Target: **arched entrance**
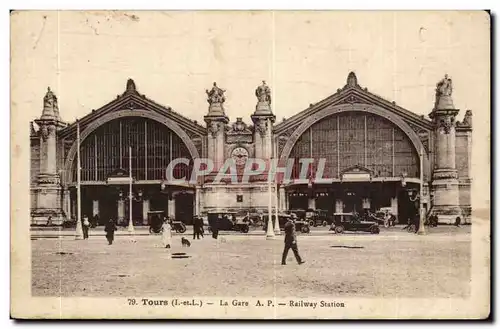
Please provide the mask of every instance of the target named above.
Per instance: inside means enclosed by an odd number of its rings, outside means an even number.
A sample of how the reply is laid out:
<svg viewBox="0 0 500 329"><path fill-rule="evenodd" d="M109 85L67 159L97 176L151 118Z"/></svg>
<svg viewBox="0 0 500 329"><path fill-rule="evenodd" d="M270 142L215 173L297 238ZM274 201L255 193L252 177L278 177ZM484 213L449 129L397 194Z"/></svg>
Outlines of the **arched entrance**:
<svg viewBox="0 0 500 329"><path fill-rule="evenodd" d="M353 107L349 105L325 110L303 123L291 137L285 146L281 158L281 163L293 158L294 164L291 177L292 183L285 186L289 209L302 208L306 203L309 208L323 209L330 213L339 212L362 212L366 210L374 211L388 207L396 215L405 209L399 209L403 203L399 202L400 192L410 187L418 188L420 180L420 157L416 147L421 147L421 142L412 138L413 131L407 133L404 129L411 129L407 125L387 117L387 113L365 107ZM309 177L299 177L301 169L300 158L312 158L316 161L309 167ZM326 160L321 182L315 176L320 158Z"/></svg>
<svg viewBox="0 0 500 329"><path fill-rule="evenodd" d="M119 224L127 225L131 210L133 220L135 225L147 224L147 212L161 210L174 217L177 202L185 202L176 200L175 195L179 192L194 191L194 187L187 185L170 185L166 183L168 166L173 159L182 158L188 159L189 164L178 163L173 169L173 177L177 179L185 177L189 180L192 169L193 155L193 148L171 128L158 120L146 116L137 115L133 116L119 116L105 121L101 124L84 130L80 150L81 162L82 214L91 217L98 215L101 224L110 218L116 219ZM68 159L66 165L71 166L65 182L71 188L71 214L76 218L76 199L77 163ZM193 215L194 206L185 208L183 219L189 221ZM130 196L129 190L130 175L132 179L132 195Z"/></svg>

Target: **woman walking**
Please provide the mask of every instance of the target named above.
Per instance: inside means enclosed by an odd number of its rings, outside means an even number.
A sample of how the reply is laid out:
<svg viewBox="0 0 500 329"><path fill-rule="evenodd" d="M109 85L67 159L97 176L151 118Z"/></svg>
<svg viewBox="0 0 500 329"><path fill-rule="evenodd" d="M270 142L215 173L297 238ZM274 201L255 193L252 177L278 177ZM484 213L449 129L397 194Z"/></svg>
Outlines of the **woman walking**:
<svg viewBox="0 0 500 329"><path fill-rule="evenodd" d="M172 240L172 230L171 223L169 219L165 218L162 225L162 243L165 248L171 248Z"/></svg>
<svg viewBox="0 0 500 329"><path fill-rule="evenodd" d="M105 226L106 237L108 241L109 246L110 245L113 243L114 237L114 233L117 229L115 224L113 220L111 219L110 218L108 222Z"/></svg>

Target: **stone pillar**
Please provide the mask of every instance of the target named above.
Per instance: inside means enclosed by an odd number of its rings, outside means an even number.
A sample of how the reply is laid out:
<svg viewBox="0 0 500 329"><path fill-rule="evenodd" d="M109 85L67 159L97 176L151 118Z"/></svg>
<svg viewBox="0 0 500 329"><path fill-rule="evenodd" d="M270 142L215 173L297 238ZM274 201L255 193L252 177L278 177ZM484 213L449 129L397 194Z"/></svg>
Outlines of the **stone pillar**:
<svg viewBox="0 0 500 329"><path fill-rule="evenodd" d="M208 96L207 100L209 104L208 112L204 119L207 125L208 135L208 157L214 161L214 169L217 170L222 166L224 162L225 140L225 125L229 122L229 118L225 114L224 106L225 98L224 94L225 90L218 87L214 81L211 91L207 90L206 92Z"/></svg>
<svg viewBox="0 0 500 329"><path fill-rule="evenodd" d="M316 200L314 196L308 198L308 208L315 210L316 208Z"/></svg>
<svg viewBox="0 0 500 329"><path fill-rule="evenodd" d="M150 200L148 199L143 199L143 225L148 225L148 213L150 209Z"/></svg>
<svg viewBox="0 0 500 329"><path fill-rule="evenodd" d="M66 218L70 218L71 216L71 206L70 191L69 189L65 189L63 193L63 204L65 216Z"/></svg>
<svg viewBox="0 0 500 329"><path fill-rule="evenodd" d="M288 209L286 199L285 201L286 197L285 189L283 187L279 188L279 209L282 210L286 210Z"/></svg>
<svg viewBox="0 0 500 329"><path fill-rule="evenodd" d="M194 211L195 209L195 215L199 216L200 215L201 215L200 205L201 203L201 199L200 187L198 186L196 186L194 200L195 206Z"/></svg>
<svg viewBox="0 0 500 329"><path fill-rule="evenodd" d="M118 211L118 217L117 221L120 223L122 223L124 220L125 222L125 205L124 200L119 199L117 203Z"/></svg>
<svg viewBox="0 0 500 329"><path fill-rule="evenodd" d="M397 196L391 198L391 212L394 216L398 217L398 201Z"/></svg>
<svg viewBox="0 0 500 329"><path fill-rule="evenodd" d="M46 223L50 215L53 224L60 224L64 221L63 202L63 192L60 183L60 178L57 169L57 156L56 152L57 138L57 129L64 126L60 119L57 98L49 87L43 102L44 105L41 117L35 121L40 128L40 172L37 178L37 185L34 189L37 196L35 208L32 211L32 224L39 224Z"/></svg>
<svg viewBox="0 0 500 329"><path fill-rule="evenodd" d="M94 217L95 215L99 215L99 200L93 200L93 207L92 216Z"/></svg>
<svg viewBox="0 0 500 329"><path fill-rule="evenodd" d="M175 196L172 195L168 200L168 216L171 218L175 218Z"/></svg>
<svg viewBox="0 0 500 329"><path fill-rule="evenodd" d="M341 199L336 199L335 206L335 212L338 213L343 213L343 200Z"/></svg>
<svg viewBox="0 0 500 329"><path fill-rule="evenodd" d="M429 115L434 124L435 148L435 167L433 173L432 187L434 194L433 212L438 216L440 222L449 223L454 223L457 217L463 221L462 211L459 205L459 190L458 175L455 162L455 118L459 111L454 107L451 95L452 90L451 85L451 79L446 75L444 79L437 84L436 93L436 100L434 109Z"/></svg>
<svg viewBox="0 0 500 329"><path fill-rule="evenodd" d="M256 105L255 111L251 117L254 124L255 158L270 159L273 153L272 137L272 126L275 121L275 117L271 109L271 91L264 81L262 81L262 85L258 86L255 92L258 101ZM268 133L270 129L271 133Z"/></svg>
<svg viewBox="0 0 500 329"><path fill-rule="evenodd" d="M363 198L362 203L362 208L365 209L370 209L371 207L371 202L370 198Z"/></svg>

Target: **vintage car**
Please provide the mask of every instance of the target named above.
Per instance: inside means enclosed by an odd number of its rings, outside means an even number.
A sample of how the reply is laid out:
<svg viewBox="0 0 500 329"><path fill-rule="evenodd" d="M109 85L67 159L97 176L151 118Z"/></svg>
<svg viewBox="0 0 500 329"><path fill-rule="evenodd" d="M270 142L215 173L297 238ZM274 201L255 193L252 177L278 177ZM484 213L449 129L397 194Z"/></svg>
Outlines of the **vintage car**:
<svg viewBox="0 0 500 329"><path fill-rule="evenodd" d="M148 214L149 231L151 234L156 233L161 233L162 231L163 219L168 217L167 216L165 211L149 211ZM178 233L182 233L186 232L186 226L183 222L174 220L172 222L172 229Z"/></svg>
<svg viewBox="0 0 500 329"><path fill-rule="evenodd" d="M295 227L297 232L308 233L310 232L310 226L308 222L307 221L296 218L295 223ZM287 213L279 213L278 216L280 230L284 230L284 227L288 219L292 217L293 216ZM263 228L264 231L267 231L268 218L269 218L268 214L264 214L263 219L264 223ZM272 215L271 218L273 222L273 226L275 222L275 215Z"/></svg>
<svg viewBox="0 0 500 329"><path fill-rule="evenodd" d="M306 212L306 219L308 222L310 226L312 226L316 227L320 225L325 226L330 225L333 221L333 217L328 215L328 211L324 210L316 209L318 210L313 210Z"/></svg>
<svg viewBox="0 0 500 329"><path fill-rule="evenodd" d="M249 233L249 221L244 218L239 218L236 212L219 211L221 212L210 212L207 214L208 224L208 232L229 231L239 231L243 233Z"/></svg>
<svg viewBox="0 0 500 329"><path fill-rule="evenodd" d="M380 229L378 223L371 221L362 220L362 219L358 214L352 213L335 213L333 222L331 225L330 230L332 230L336 233L341 234L347 231L353 231L368 232L374 234L380 233Z"/></svg>

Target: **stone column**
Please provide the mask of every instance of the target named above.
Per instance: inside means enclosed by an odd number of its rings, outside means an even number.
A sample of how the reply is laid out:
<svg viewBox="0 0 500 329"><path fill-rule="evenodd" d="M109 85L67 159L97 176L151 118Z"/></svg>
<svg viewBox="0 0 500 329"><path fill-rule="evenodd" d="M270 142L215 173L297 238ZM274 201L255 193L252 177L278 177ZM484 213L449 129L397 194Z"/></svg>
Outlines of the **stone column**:
<svg viewBox="0 0 500 329"><path fill-rule="evenodd" d="M43 109L41 117L35 121L40 128L40 172L37 178L37 186L33 189L37 195L36 199L37 203L32 211L32 215L33 223L46 223L50 215L53 224L63 224L64 216L63 192L60 183L60 179L57 170L57 157L56 153L57 139L57 129L64 126L60 119L57 98L49 87L43 101Z"/></svg>
<svg viewBox="0 0 500 329"><path fill-rule="evenodd" d="M118 222L121 223L125 220L125 205L124 200L119 199L117 203L118 211Z"/></svg>
<svg viewBox="0 0 500 329"><path fill-rule="evenodd" d="M370 209L371 207L371 202L370 198L363 198L362 203L362 208L365 209Z"/></svg>
<svg viewBox="0 0 500 329"><path fill-rule="evenodd" d="M444 79L437 84L436 93L436 100L434 109L429 115L434 124L435 148L435 166L433 174L432 188L434 192L434 197L433 212L437 215L440 222L449 223L454 223L457 217L463 221L462 211L459 205L459 188L458 175L455 160L455 118L459 111L454 107L451 95L452 91L451 84L451 79L446 75Z"/></svg>
<svg viewBox="0 0 500 329"><path fill-rule="evenodd" d="M199 216L201 214L200 207L201 202L200 197L201 197L200 188L199 186L196 186L194 199L195 209L194 207L195 213L195 215Z"/></svg>
<svg viewBox="0 0 500 329"><path fill-rule="evenodd" d="M308 208L315 210L316 208L316 200L314 196L308 198Z"/></svg>
<svg viewBox="0 0 500 329"><path fill-rule="evenodd" d="M343 213L343 200L341 199L336 199L335 206L335 212L338 213Z"/></svg>
<svg viewBox="0 0 500 329"><path fill-rule="evenodd" d="M63 198L63 202L64 212L67 219L69 219L71 216L71 202L70 195L70 191L68 188L64 190Z"/></svg>
<svg viewBox="0 0 500 329"><path fill-rule="evenodd" d="M150 203L149 199L143 199L143 223L144 225L148 225L148 214L150 207Z"/></svg>
<svg viewBox="0 0 500 329"><path fill-rule="evenodd" d="M398 201L397 196L391 198L391 212L394 216L398 217Z"/></svg>
<svg viewBox="0 0 500 329"><path fill-rule="evenodd" d="M287 210L288 208L286 204L286 195L285 190L282 186L280 189L279 187L279 209L282 210Z"/></svg>
<svg viewBox="0 0 500 329"><path fill-rule="evenodd" d="M94 217L95 215L99 215L99 200L93 200L93 207L92 216Z"/></svg>
<svg viewBox="0 0 500 329"><path fill-rule="evenodd" d="M175 197L173 194L168 200L168 216L171 218L175 218Z"/></svg>

